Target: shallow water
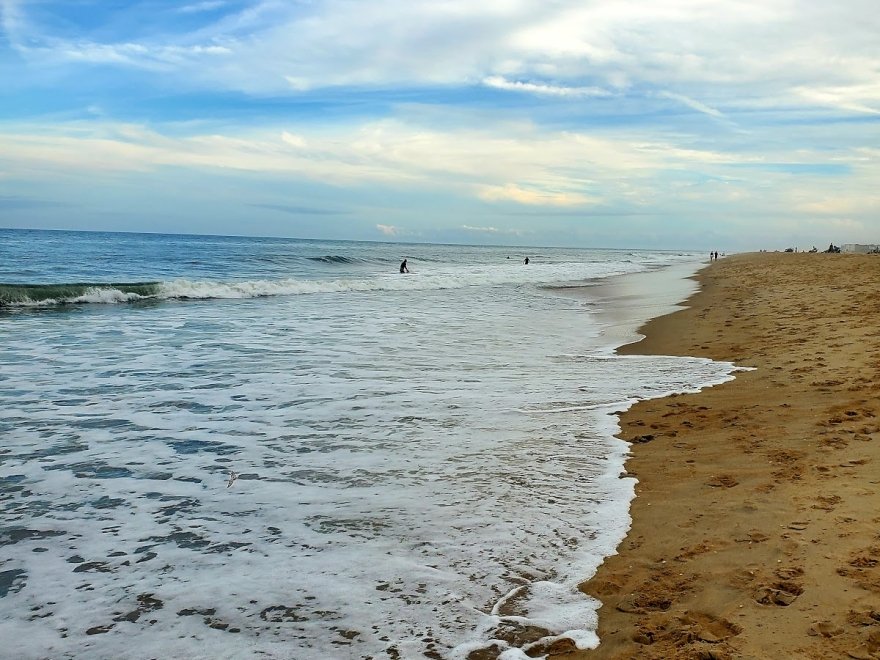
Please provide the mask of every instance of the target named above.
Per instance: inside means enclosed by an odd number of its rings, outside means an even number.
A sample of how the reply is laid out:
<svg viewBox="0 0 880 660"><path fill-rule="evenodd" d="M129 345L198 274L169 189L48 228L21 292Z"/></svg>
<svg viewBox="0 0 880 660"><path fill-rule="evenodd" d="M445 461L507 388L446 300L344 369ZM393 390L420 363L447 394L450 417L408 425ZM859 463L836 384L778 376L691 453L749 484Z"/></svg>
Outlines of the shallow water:
<svg viewBox="0 0 880 660"><path fill-rule="evenodd" d="M551 288L628 272L662 272L663 263L692 272L697 255L536 249L527 268L500 249L301 242L265 239L208 239L203 253L193 237L148 238L51 234L37 262L21 257L19 271L39 273L23 281L7 263L6 282L157 281L206 294L200 301L170 296L127 302L102 294L92 299L116 304L41 304L0 310L4 349L0 358L2 526L0 540L0 633L16 657L333 657L460 657L516 626L531 625L595 646L595 603L575 589L626 533L633 479L619 478L626 446L613 439L617 419L609 414L640 398L693 389L730 378L731 366L697 359L613 356L612 349L641 317L617 295L570 296ZM72 252L91 252L96 265L52 265ZM416 278L394 273L400 255L408 256ZM198 264L174 265L183 252Z"/></svg>

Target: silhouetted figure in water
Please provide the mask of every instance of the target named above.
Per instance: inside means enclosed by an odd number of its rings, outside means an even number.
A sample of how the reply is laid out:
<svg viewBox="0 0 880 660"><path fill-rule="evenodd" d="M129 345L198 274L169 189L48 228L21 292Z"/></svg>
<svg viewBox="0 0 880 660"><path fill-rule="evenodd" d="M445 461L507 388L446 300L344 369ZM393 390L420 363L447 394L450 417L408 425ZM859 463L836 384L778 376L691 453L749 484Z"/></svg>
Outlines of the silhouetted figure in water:
<svg viewBox="0 0 880 660"><path fill-rule="evenodd" d="M409 271L407 265L407 259L404 259L400 266L400 273L409 273Z"/></svg>
<svg viewBox="0 0 880 660"><path fill-rule="evenodd" d="M524 264L527 265L529 264L529 257L526 257L524 260Z"/></svg>

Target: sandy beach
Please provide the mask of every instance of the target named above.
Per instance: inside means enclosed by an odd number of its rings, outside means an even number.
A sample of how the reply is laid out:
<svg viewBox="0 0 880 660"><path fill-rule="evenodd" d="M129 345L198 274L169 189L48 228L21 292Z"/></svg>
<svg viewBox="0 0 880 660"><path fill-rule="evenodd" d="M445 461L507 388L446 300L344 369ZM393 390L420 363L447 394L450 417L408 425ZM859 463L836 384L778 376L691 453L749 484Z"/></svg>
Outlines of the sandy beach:
<svg viewBox="0 0 880 660"><path fill-rule="evenodd" d="M581 589L601 600L599 649L553 656L559 658L880 658L880 429L880 257L875 255L758 253L723 258L699 272L700 291L691 298L686 309L652 320L643 329L645 340L621 348L620 353L691 355L731 361L754 370L739 372L735 381L700 392L640 403L621 417L621 437L633 445L627 469L640 480L632 507L633 527L619 549Z"/></svg>

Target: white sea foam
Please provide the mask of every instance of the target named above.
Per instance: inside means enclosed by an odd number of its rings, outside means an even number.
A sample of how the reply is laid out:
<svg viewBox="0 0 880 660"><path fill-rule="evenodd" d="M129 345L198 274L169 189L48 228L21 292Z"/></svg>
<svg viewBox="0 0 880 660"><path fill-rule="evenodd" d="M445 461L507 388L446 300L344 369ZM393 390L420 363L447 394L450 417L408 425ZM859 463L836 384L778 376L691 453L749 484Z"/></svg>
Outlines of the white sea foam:
<svg viewBox="0 0 880 660"><path fill-rule="evenodd" d="M521 265L497 264L490 267L477 265L469 268L427 265L421 270L405 275L394 273L361 272L342 277L260 279L239 281L177 279L158 283L155 293L147 295L119 290L111 285L91 287L78 296L32 300L25 299L10 304L14 306L51 306L63 303L79 304L83 303L114 304L154 298L163 300L176 299L243 299L276 296L289 296L330 293L419 291L451 289L482 286L517 285L556 285L605 277L644 270L649 263L611 262L566 263L536 264L525 267Z"/></svg>
<svg viewBox="0 0 880 660"><path fill-rule="evenodd" d="M628 449L616 439L616 412L634 400L702 387L729 379L732 365L685 358L611 356L595 315L578 301L490 282L478 287L469 274L456 279L474 284L372 294L366 291L208 304L89 309L72 317L23 314L4 341L2 372L4 455L0 464L6 525L0 538L0 571L16 571L0 604L0 635L12 657L292 657L358 658L396 652L408 660L430 651L458 659L498 638L498 625L537 625L584 648L596 645L596 602L576 589L616 547L628 528L634 479L619 477ZM387 281L413 287L420 278L392 275ZM527 647L507 649L505 658L523 658ZM227 489L231 469L239 478Z"/></svg>
<svg viewBox="0 0 880 660"><path fill-rule="evenodd" d="M72 298L69 302L74 303L96 303L107 304L129 302L143 298L144 297L134 293L126 293L114 288L92 287L80 296Z"/></svg>
<svg viewBox="0 0 880 660"><path fill-rule="evenodd" d="M618 262L601 263L574 263L538 264L527 267L505 265L489 267L477 266L467 270L457 267L429 267L403 275L398 273L376 274L369 277L318 279L307 280L294 278L237 282L220 282L179 280L161 283L158 296L162 298L247 298L267 296L352 292L386 291L437 290L477 286L489 286L509 284L542 284L546 285L586 280L642 270L644 265Z"/></svg>

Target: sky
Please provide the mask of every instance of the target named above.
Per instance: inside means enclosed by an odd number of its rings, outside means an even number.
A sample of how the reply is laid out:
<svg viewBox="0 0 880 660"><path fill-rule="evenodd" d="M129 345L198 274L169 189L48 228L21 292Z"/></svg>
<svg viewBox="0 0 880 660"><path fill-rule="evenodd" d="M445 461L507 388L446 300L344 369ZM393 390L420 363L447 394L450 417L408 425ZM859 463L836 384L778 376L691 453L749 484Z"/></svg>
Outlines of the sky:
<svg viewBox="0 0 880 660"><path fill-rule="evenodd" d="M880 15L874 0L182 0L0 0L0 227L189 233L482 244L691 249L734 251L880 242Z"/></svg>

